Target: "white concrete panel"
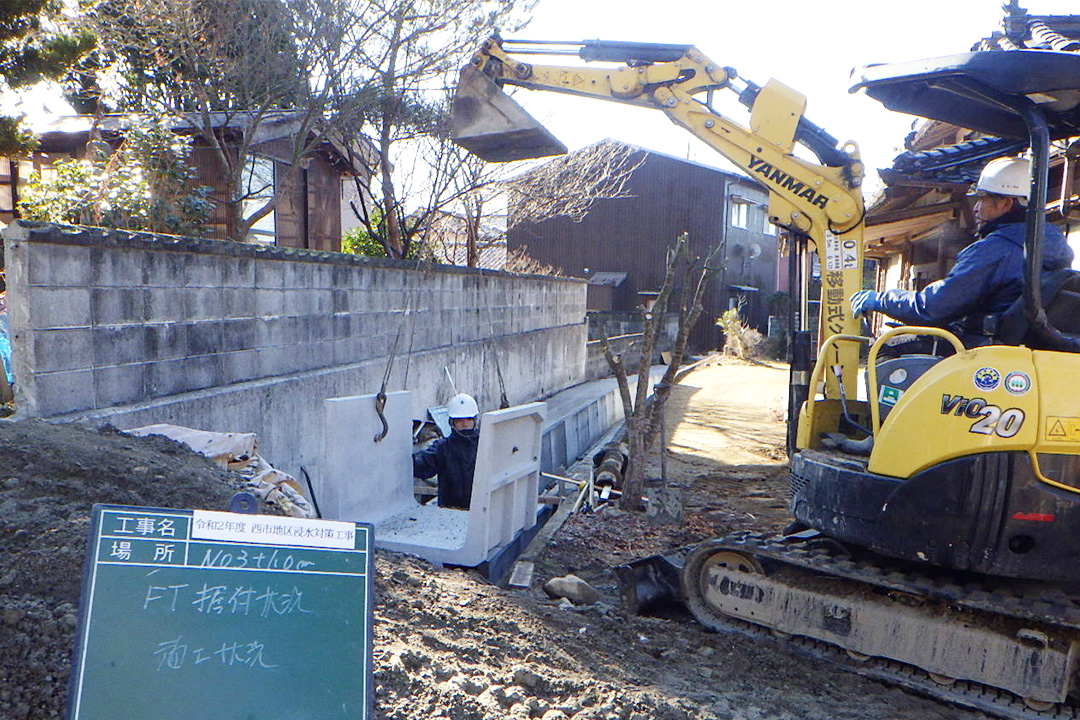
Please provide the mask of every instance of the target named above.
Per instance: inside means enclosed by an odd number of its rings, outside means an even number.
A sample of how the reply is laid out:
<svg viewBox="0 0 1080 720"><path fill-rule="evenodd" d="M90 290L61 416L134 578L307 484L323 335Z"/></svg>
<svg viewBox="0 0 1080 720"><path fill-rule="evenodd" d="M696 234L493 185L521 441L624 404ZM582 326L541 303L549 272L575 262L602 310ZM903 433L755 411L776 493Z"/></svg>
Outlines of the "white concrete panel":
<svg viewBox="0 0 1080 720"><path fill-rule="evenodd" d="M327 519L377 523L386 518L416 506L412 493L411 436L411 392L400 391L388 393L384 414L389 428L386 436L377 443L374 438L383 431L377 412L374 394L324 400L324 446L323 461L316 485L316 498L323 516Z"/></svg>

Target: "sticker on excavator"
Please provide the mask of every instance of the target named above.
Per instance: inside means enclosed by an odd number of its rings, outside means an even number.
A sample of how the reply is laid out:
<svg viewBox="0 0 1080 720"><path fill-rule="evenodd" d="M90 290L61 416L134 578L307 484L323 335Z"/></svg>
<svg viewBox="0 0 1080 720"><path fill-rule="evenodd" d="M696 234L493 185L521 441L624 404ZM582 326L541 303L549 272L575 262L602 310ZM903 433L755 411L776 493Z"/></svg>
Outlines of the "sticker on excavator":
<svg viewBox="0 0 1080 720"><path fill-rule="evenodd" d="M1049 442L1080 442L1080 418L1072 417L1062 417L1048 416L1046 420L1046 427L1045 440Z"/></svg>
<svg viewBox="0 0 1080 720"><path fill-rule="evenodd" d="M858 257L854 240L846 239L834 233L825 232L825 262L827 271L838 271L858 268Z"/></svg>

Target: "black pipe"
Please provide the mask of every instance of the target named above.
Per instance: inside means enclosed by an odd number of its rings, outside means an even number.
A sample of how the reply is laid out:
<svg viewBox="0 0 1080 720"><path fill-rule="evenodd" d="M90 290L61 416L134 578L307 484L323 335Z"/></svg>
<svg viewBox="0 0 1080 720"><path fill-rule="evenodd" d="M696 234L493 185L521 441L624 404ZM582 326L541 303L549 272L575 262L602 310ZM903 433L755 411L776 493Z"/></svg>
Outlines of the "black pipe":
<svg viewBox="0 0 1080 720"><path fill-rule="evenodd" d="M802 255L806 250L806 234L789 231L788 326L789 397L787 412L787 426L786 449L789 457L795 452L799 414L802 406L809 395L809 379L811 368L811 332L801 330L800 318L803 301L800 294L801 282Z"/></svg>

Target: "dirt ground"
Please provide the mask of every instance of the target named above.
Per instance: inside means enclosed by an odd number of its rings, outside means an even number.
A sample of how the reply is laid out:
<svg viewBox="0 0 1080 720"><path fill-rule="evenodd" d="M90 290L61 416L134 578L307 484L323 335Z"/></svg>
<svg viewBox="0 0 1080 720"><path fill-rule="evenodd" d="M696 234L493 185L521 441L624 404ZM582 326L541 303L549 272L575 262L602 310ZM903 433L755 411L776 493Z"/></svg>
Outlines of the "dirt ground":
<svg viewBox="0 0 1080 720"><path fill-rule="evenodd" d="M608 507L570 517L540 555L532 588L508 590L493 586L471 571L435 568L412 557L380 552L377 558L374 664L376 717L386 720L541 718L545 720L884 719L913 717L946 720L983 717L851 674L776 641L734 633L707 633L685 613L669 612L663 617L629 616L620 607L614 565L736 529L775 530L787 524L783 413L786 373L783 368L716 359L685 377L668 405L666 483L682 496L684 514L681 523L663 525ZM204 459L163 438L140 438L70 426L0 422L0 720L63 718L90 505L105 502L165 507L223 509L235 488L234 479ZM540 583L572 571L601 592L600 602L579 607L547 598ZM658 461L648 475L661 477Z"/></svg>

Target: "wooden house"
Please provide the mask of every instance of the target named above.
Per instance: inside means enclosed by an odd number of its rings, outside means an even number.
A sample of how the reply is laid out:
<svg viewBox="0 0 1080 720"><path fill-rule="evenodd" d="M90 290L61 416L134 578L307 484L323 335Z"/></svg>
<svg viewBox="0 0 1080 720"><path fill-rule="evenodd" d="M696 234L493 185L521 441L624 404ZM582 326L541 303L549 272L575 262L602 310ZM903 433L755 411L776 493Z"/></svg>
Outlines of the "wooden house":
<svg viewBox="0 0 1080 720"><path fill-rule="evenodd" d="M367 171L375 151L370 145L350 149L340 142L325 140L303 158L294 184L271 212L253 225L246 240L288 247L340 251L342 233L349 229L352 212L347 199L355 194L355 177L361 177L366 187ZM252 148L244 174L252 193L244 203L245 218L262 208L280 187L292 158L291 148L301 124L297 114L281 112L260 117L252 132L253 117L246 113L217 114L212 119L235 153L243 133L253 133ZM95 121L94 115L72 115L35 123L31 129L40 137L40 146L30 159L18 161L0 159L0 222L7 223L18 218L19 190L31 173L46 170L59 159L85 157ZM215 207L205 235L221 240L235 235L226 211L224 170L216 153L189 122L179 119L172 127L178 134L194 136L191 161L197 172L197 183L212 188L211 197ZM121 141L128 115L105 115L99 118L97 130L102 140L115 147ZM349 159L365 157L367 164Z"/></svg>

